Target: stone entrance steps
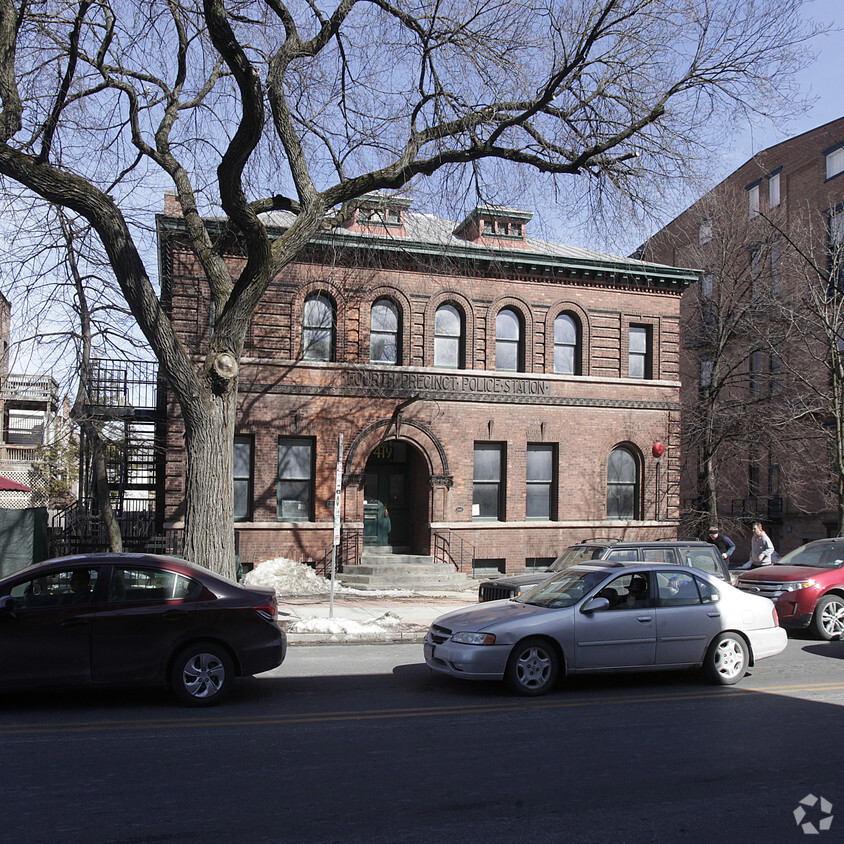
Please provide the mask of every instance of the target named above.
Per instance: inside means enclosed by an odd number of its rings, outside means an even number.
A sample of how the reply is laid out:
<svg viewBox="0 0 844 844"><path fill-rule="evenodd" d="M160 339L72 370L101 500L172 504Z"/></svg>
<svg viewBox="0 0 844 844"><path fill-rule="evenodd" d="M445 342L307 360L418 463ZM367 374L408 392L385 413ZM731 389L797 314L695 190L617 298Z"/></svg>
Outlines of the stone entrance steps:
<svg viewBox="0 0 844 844"><path fill-rule="evenodd" d="M375 548L365 548L361 556L361 564L346 566L338 577L343 586L364 590L404 590L415 591L428 590L461 591L477 588L477 582L469 576L443 564L435 562L432 556L415 555L406 553L396 553L390 548L379 546Z"/></svg>

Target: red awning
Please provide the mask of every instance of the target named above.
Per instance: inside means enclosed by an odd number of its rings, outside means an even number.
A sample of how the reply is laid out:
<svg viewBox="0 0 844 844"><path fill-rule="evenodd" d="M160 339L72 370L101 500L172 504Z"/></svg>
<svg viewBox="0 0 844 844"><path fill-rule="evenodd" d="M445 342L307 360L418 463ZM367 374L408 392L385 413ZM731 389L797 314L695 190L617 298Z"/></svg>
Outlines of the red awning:
<svg viewBox="0 0 844 844"><path fill-rule="evenodd" d="M11 491L32 492L31 488L25 485L0 475L0 491Z"/></svg>

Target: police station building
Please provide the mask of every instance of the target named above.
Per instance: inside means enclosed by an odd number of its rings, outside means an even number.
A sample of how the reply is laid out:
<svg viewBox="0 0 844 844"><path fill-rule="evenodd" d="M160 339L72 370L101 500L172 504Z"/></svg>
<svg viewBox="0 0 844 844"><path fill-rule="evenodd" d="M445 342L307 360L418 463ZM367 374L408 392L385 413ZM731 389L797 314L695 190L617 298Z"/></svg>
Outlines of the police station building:
<svg viewBox="0 0 844 844"><path fill-rule="evenodd" d="M235 461L236 530L241 560L252 563L279 556L319 561L332 546L338 442L342 438L341 560L352 565L368 545L438 558L468 573L495 570L510 573L545 565L570 543L591 537L649 538L677 536L680 415L678 369L680 296L696 273L529 238L531 213L502 207L478 207L460 224L412 211L407 198L365 197L346 226L322 235L272 282L254 318L241 362ZM175 201L169 197L158 220L162 276L176 326L187 345L201 352L209 330L207 284L185 238ZM183 441L178 409L171 400L166 442L165 524L178 528L183 512ZM270 230L283 231L293 218L281 212L264 218ZM244 259L233 250L232 265Z"/></svg>

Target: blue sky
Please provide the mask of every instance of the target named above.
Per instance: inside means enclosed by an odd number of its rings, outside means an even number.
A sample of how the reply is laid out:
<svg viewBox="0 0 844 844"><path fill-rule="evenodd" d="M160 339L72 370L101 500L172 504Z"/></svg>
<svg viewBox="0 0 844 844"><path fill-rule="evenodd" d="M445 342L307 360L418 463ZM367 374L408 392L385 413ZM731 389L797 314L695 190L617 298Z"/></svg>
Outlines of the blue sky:
<svg viewBox="0 0 844 844"><path fill-rule="evenodd" d="M812 43L812 50L817 56L815 62L801 73L799 79L804 91L819 98L816 104L806 113L781 127L766 125L751 126L739 136L732 156L734 163L721 176L726 175L757 152L788 138L814 128L844 115L844 94L841 87L844 82L844 31L837 31L816 37ZM820 22L844 29L844 4L839 0L814 0L806 5L806 16Z"/></svg>
<svg viewBox="0 0 844 844"><path fill-rule="evenodd" d="M804 7L805 17L825 26L840 29L815 37L809 46L816 59L798 75L798 80L804 94L817 100L807 111L785 123L774 125L768 120L759 118L743 127L737 125L725 142L718 161L709 174L710 188L718 183L757 153L784 140L815 128L844 115L844 2L840 0L810 0ZM533 235L617 254L629 254L645 239L684 210L689 203L685 202L675 207L666 206L662 211L659 222L646 222L613 228L603 226L597 229L567 220L563 210L537 207L537 216L547 228Z"/></svg>

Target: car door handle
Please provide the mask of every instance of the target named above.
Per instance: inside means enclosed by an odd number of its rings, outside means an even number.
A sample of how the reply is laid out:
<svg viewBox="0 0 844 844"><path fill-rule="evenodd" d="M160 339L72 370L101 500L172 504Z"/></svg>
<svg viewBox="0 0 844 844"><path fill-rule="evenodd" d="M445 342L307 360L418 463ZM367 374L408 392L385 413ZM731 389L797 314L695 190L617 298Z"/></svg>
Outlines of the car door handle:
<svg viewBox="0 0 844 844"><path fill-rule="evenodd" d="M70 629L82 627L87 625L88 621L84 619L72 619L61 622L60 626L63 628Z"/></svg>
<svg viewBox="0 0 844 844"><path fill-rule="evenodd" d="M162 617L164 620L171 621L177 621L183 619L187 615L186 611L182 610L175 609L173 610L169 610L164 613Z"/></svg>
<svg viewBox="0 0 844 844"><path fill-rule="evenodd" d="M652 617L650 616L639 616L636 620L642 623L647 623L652 621Z"/></svg>
<svg viewBox="0 0 844 844"><path fill-rule="evenodd" d="M720 613L716 611L707 612L707 616L714 618L719 618L720 617Z"/></svg>

